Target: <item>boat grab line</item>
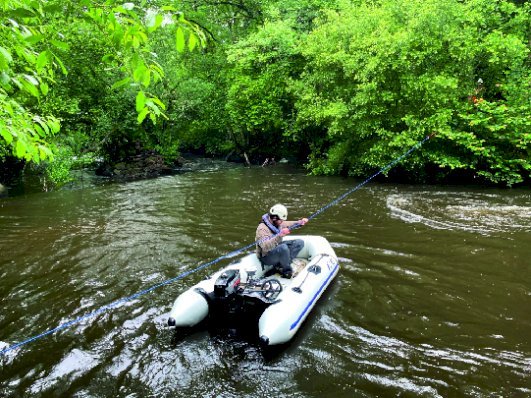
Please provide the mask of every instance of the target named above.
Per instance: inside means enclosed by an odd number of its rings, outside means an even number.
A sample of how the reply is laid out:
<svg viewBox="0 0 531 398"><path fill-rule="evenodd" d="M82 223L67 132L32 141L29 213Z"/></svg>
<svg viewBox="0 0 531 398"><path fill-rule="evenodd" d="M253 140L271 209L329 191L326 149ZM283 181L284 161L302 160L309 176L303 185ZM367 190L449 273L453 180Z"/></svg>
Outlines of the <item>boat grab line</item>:
<svg viewBox="0 0 531 398"><path fill-rule="evenodd" d="M304 319L306 313L311 309L314 302L320 295L325 286L329 283L330 279L334 276L337 271L339 267L339 263L336 263L335 267L334 268L315 294L301 313L297 319L290 327L290 331L294 329L302 319Z"/></svg>

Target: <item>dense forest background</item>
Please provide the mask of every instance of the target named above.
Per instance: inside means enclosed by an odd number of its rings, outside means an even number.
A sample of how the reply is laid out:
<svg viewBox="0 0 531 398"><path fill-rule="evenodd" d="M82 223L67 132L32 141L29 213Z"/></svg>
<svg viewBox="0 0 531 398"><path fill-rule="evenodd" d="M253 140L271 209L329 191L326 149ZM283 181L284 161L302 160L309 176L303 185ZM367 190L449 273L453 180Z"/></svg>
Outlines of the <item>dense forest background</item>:
<svg viewBox="0 0 531 398"><path fill-rule="evenodd" d="M385 165L428 134L437 134L421 151L416 151L388 174L391 179L421 182L470 182L508 186L531 182L531 4L524 1L468 0L195 0L185 1L149 0L131 2L80 0L0 0L0 183L14 173L35 169L57 185L67 180L71 167L98 159L116 163L144 151L160 154L169 165L184 151L259 164L266 158L289 158L303 163L310 173L364 177Z"/></svg>

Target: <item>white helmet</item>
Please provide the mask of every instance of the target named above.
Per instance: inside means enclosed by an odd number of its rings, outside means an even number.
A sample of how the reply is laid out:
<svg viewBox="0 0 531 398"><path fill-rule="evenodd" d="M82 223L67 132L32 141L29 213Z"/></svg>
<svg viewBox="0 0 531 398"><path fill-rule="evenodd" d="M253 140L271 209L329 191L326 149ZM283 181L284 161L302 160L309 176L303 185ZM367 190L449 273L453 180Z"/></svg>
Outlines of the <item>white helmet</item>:
<svg viewBox="0 0 531 398"><path fill-rule="evenodd" d="M288 213L287 209L284 205L280 204L276 204L269 210L269 214L278 216L282 221L287 220Z"/></svg>

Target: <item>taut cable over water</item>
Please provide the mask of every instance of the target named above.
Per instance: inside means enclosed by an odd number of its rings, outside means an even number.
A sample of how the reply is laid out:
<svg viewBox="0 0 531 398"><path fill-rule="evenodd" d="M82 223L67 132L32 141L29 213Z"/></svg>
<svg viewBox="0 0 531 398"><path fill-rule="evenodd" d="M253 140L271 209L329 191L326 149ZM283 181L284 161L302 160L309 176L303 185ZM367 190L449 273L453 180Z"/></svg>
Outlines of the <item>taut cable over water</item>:
<svg viewBox="0 0 531 398"><path fill-rule="evenodd" d="M268 239L274 238L278 234L271 237L251 243L217 258L209 262L203 264L191 270L184 272L173 278L161 282L127 297L124 297L84 315L67 322L63 323L58 326L0 350L0 354L4 355L34 341L64 329L112 309L124 303L131 301L152 291L158 288L172 283L204 269L225 259L233 257ZM390 169L411 153L422 146L428 140L436 134L431 134L415 144L411 148L375 173L354 187L347 191L313 213L307 218L310 220L318 216L332 206L338 203L354 192L362 187L374 178ZM291 230L301 226L296 224L288 228Z"/></svg>

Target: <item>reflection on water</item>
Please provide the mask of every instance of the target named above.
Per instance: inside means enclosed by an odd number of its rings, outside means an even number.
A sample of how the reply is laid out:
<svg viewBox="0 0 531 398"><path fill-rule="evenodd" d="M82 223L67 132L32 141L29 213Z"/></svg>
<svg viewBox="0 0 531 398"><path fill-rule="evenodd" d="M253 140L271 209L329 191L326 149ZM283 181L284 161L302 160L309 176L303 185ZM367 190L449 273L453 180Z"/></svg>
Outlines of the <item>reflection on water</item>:
<svg viewBox="0 0 531 398"><path fill-rule="evenodd" d="M314 397L391 396L527 396L531 394L531 278L529 241L531 229L531 192L527 190L490 190L370 184L315 218L299 232L326 236L341 260L340 274L290 345L264 351L247 331L221 329L208 325L176 333L166 328L166 317L176 296L214 270L208 269L134 299L69 328L33 342L1 358L0 396L120 396L124 397L165 396L239 397L274 396ZM252 242L258 219L272 203L285 202L293 219L310 215L356 184L348 179L309 176L287 166L248 169L210 161L203 171L123 184L87 184L57 192L0 199L0 348L35 335L135 293Z"/></svg>

